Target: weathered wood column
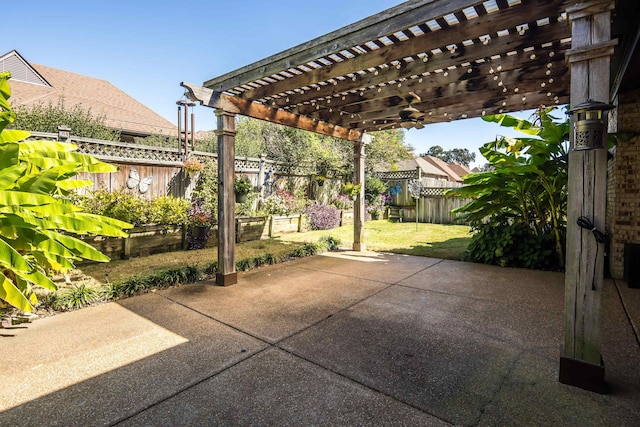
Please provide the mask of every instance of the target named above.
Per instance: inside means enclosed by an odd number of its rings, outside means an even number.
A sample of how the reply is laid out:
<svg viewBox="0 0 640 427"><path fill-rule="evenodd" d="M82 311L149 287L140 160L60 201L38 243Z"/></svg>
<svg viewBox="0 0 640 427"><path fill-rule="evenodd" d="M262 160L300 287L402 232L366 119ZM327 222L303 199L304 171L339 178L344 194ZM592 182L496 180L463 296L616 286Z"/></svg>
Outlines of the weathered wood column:
<svg viewBox="0 0 640 427"><path fill-rule="evenodd" d="M217 128L216 132L217 138L218 164L218 270L216 274L216 284L224 286L237 284L237 273L235 269L235 194L234 189L235 173L235 114L217 108L215 112L217 119Z"/></svg>
<svg viewBox="0 0 640 427"><path fill-rule="evenodd" d="M599 231L605 230L606 175L607 149L573 150L575 143L572 130L568 168L567 256L565 280L564 343L560 360L559 382L598 392L604 391L604 368L601 357L601 304L604 276L604 244L597 242L591 230L579 227L576 221L581 216L588 218ZM610 24L610 11L614 5L613 0L592 0L578 3L568 8L567 12L572 31L572 48L567 54L571 68L571 106L576 106L590 99L607 103L609 99L610 56L613 52ZM572 117L572 128L575 123Z"/></svg>
<svg viewBox="0 0 640 427"><path fill-rule="evenodd" d="M359 186L361 190L357 195L354 205L354 236L353 251L366 251L366 246L364 229L365 217L364 200L365 202L364 191L365 169L365 142L356 142L354 145L354 185Z"/></svg>

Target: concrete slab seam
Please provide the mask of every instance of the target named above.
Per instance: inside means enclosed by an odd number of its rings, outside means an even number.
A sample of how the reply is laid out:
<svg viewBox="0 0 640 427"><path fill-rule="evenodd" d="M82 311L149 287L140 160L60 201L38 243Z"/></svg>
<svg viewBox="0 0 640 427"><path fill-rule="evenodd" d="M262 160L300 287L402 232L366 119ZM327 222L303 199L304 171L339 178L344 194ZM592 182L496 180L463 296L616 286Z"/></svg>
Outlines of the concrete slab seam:
<svg viewBox="0 0 640 427"><path fill-rule="evenodd" d="M640 335L632 317L631 316L628 309L622 293L618 284L616 280L612 279L614 284L624 312L627 319L632 329L637 343L640 348Z"/></svg>
<svg viewBox="0 0 640 427"><path fill-rule="evenodd" d="M411 403L370 385L361 382L342 373L328 367L322 365L292 351L278 346L275 347L285 352L290 355L313 365L323 370L331 373L358 385L366 389L384 396L392 400L412 408L439 420L451 425L455 425L456 424L435 414L429 412Z"/></svg>
<svg viewBox="0 0 640 427"><path fill-rule="evenodd" d="M480 407L479 413L477 418L475 422L471 424L475 426L479 425L484 415L486 410L495 400L498 395L502 390L512 372L522 357L527 351L522 349L514 358L510 364L509 367L503 376L498 385L487 402Z"/></svg>
<svg viewBox="0 0 640 427"><path fill-rule="evenodd" d="M229 370L247 361L269 349L274 348L284 352L296 358L311 364L323 370L331 373L356 384L366 389L384 396L402 404L410 407L430 416L452 425L451 422L436 415L428 412L423 409L376 388L367 385L327 367L321 365L280 346L280 343L293 337L325 321L329 318L342 312L350 309L356 305L394 286L393 283L358 301L296 332L273 343L268 342L261 338L211 316L185 304L175 300L167 296L159 294L161 297L201 315L216 322L220 323L236 331L249 336L265 344L267 347L250 354L246 357L224 368L205 377L192 382L186 385L175 392L156 401L145 406L134 413L123 417L110 425L115 426L124 422L162 403L179 395L184 392Z"/></svg>
<svg viewBox="0 0 640 427"><path fill-rule="evenodd" d="M149 404L133 413L123 417L111 424L108 425L115 426L124 422L150 409L191 389L192 388L221 374L248 360L249 360L271 348L271 346L266 347L257 351L238 361L224 368L205 377L192 382L180 388L176 391L156 401Z"/></svg>

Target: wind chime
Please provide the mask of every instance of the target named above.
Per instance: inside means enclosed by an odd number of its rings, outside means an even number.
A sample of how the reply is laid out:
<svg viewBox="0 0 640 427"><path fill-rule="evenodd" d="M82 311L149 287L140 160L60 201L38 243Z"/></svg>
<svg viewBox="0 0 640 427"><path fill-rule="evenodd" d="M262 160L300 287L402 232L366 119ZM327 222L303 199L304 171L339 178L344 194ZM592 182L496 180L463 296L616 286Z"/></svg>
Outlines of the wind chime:
<svg viewBox="0 0 640 427"><path fill-rule="evenodd" d="M184 150L184 160L187 160L189 156L189 152L195 150L195 122L193 110L190 115L190 126L189 123L189 107L193 107L196 105L193 101L182 99L176 102L178 109L178 150ZM182 127L182 109L184 106L184 130Z"/></svg>

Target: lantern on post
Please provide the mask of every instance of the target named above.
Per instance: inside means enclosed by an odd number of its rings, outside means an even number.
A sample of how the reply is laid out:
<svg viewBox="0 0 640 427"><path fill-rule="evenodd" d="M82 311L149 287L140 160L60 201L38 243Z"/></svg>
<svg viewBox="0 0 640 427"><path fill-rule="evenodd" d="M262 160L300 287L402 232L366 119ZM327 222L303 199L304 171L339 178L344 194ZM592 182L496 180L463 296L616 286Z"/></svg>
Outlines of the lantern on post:
<svg viewBox="0 0 640 427"><path fill-rule="evenodd" d="M573 123L573 130L574 134L573 145L573 150L587 150L605 148L607 139L608 119L608 111L613 109L616 106L589 99L585 102L578 105L567 112L570 116L575 116Z"/></svg>

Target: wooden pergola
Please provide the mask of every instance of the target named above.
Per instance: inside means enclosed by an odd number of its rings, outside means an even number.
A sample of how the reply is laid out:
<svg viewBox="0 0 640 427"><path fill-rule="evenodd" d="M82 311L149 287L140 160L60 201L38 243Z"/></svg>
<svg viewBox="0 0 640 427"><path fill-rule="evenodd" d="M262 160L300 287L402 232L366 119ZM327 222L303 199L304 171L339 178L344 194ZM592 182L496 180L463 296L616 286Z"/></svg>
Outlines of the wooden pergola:
<svg viewBox="0 0 640 427"><path fill-rule="evenodd" d="M205 82L201 85L182 83L191 99L215 109L218 117L219 200L219 253L217 282L222 285L236 284L233 192L235 115L242 115L349 140L354 144L355 184L363 184L365 148L370 132L419 124L399 115L413 95L413 106L423 115L420 119L423 125L560 104L578 104L590 99L606 102L611 100L610 65L617 41L611 37L611 11L616 7L615 0L565 1L539 0L412 0L333 32ZM597 228L604 229L606 150L573 151L570 157L570 181L581 184L571 186L568 224L567 307L561 379L574 384L573 377L588 371L597 377L605 374L600 359L600 302L603 277L603 251L597 251L597 243L574 224L573 217L588 211ZM356 200L354 231L354 250L365 250L364 198ZM623 60L619 60L624 75Z"/></svg>

